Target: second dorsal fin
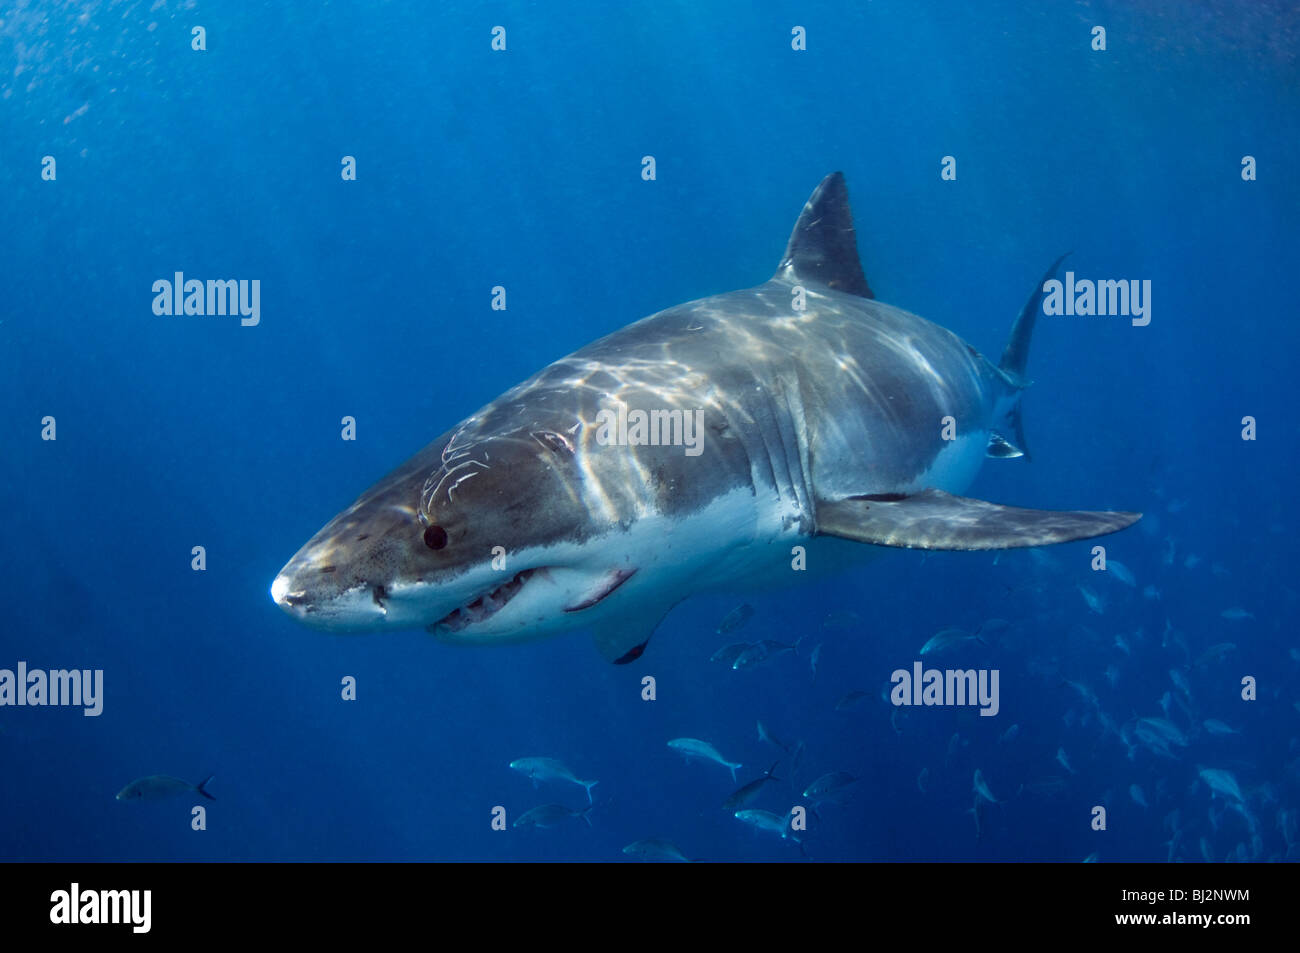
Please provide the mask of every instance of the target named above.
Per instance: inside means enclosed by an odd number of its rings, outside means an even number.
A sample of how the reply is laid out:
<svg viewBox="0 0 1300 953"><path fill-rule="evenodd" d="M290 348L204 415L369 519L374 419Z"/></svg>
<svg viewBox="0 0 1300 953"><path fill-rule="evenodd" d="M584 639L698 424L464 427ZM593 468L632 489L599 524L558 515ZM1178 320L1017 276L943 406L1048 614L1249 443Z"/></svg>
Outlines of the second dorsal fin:
<svg viewBox="0 0 1300 953"><path fill-rule="evenodd" d="M819 283L835 290L868 298L875 298L863 273L857 250L855 233L844 176L840 171L826 176L809 198L792 232L785 253L777 270L776 277L795 282Z"/></svg>

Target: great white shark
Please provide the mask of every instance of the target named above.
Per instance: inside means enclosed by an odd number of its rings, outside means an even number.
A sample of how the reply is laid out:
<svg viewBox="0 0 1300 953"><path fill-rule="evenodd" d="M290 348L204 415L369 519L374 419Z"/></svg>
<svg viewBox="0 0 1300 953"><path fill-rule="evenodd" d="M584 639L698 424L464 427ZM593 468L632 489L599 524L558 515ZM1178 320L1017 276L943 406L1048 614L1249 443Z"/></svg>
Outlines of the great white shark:
<svg viewBox="0 0 1300 953"><path fill-rule="evenodd" d="M1030 510L962 497L986 457L1022 456L1020 413L1028 350L1049 269L1015 322L1001 361L995 365L954 333L874 297L861 268L844 177L834 172L819 184L800 215L775 274L762 285L678 305L633 323L553 363L456 425L369 490L310 539L271 584L271 597L292 617L321 629L354 632L423 628L448 642L501 645L586 627L607 659L622 663L638 657L665 613L691 593L766 584L803 575L793 568L799 549L810 568L841 564L850 549L990 550L1060 543L1112 533L1134 524L1139 513Z"/></svg>

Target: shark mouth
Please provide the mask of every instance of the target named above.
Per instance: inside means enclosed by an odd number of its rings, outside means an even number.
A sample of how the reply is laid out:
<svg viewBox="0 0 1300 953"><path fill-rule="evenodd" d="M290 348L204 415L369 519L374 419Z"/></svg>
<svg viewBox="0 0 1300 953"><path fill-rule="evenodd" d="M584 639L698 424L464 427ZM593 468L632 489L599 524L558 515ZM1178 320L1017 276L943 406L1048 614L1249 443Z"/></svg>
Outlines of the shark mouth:
<svg viewBox="0 0 1300 953"><path fill-rule="evenodd" d="M464 606L459 607L426 628L430 632L440 631L457 633L472 625L480 623L494 615L507 605L523 588L529 579L540 570L536 569L525 569L514 575L510 580Z"/></svg>
<svg viewBox="0 0 1300 953"><path fill-rule="evenodd" d="M431 633L458 633L473 625L484 622L503 609L524 587L533 576L539 573L547 574L546 568L526 569L516 574L512 579L466 605L457 608L426 628ZM572 604L564 606L563 612L576 612L590 608L601 602L635 574L637 569L613 569L599 576Z"/></svg>

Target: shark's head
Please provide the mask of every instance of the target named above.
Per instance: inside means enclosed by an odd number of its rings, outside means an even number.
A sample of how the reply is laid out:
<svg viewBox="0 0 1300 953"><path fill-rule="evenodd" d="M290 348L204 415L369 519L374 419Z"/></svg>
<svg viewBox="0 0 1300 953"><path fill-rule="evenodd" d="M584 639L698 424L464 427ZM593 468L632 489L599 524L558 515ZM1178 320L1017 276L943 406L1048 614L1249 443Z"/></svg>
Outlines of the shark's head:
<svg viewBox="0 0 1300 953"><path fill-rule="evenodd" d="M470 440L462 429L438 441L374 487L317 533L284 567L271 586L271 597L288 613L308 625L327 630L358 632L424 627L448 642L518 642L583 624L582 615L636 573L616 547L599 544L620 531L617 519L600 520L583 501L584 477L571 435L547 430L526 430Z"/></svg>

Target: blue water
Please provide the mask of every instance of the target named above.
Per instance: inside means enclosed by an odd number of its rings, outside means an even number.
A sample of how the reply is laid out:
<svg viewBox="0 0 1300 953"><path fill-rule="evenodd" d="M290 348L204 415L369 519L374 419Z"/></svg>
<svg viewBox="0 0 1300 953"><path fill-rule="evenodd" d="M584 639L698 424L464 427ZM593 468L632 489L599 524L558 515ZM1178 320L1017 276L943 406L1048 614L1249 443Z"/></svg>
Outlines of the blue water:
<svg viewBox="0 0 1300 953"><path fill-rule="evenodd" d="M622 859L625 843L658 836L708 860L1295 860L1300 850L1300 655L1295 647L1296 295L1300 20L1291 4L841 4L575 5L272 4L18 3L0 14L0 375L1 667L103 669L103 715L67 708L0 707L0 859ZM541 365L661 307L765 281L811 188L837 168L847 175L866 274L878 297L944 325L994 355L1041 272L1064 251L1078 277L1150 279L1153 319L1043 317L1033 344L1025 419L1033 460L988 461L968 495L1034 507L1144 510L1139 526L1102 542L1137 577L1135 588L1090 569L1090 542L1005 554L896 552L823 581L771 592L696 597L673 610L636 664L610 667L581 633L504 649L450 648L421 633L332 637L295 625L266 595L275 572L311 534L389 469ZM1008 625L935 661L1000 671L999 715L952 707L892 708L881 693L939 628L977 629L996 617ZM786 813L815 776L836 769L860 777L845 799L817 807L801 847L727 817L719 805L736 786L723 768L683 762L665 743L681 735L709 739L750 778L782 759L755 807ZM261 320L154 315L151 284L174 274L261 280ZM532 784L507 765L531 754L557 757L597 784L592 818L545 830L492 830L495 805L512 820L548 800L585 807L580 788ZM124 805L113 796L129 780L154 773L213 780L204 831L191 830L192 797ZM708 661L734 639L803 640L799 652L742 673ZM1164 693L1185 742L1164 758L1132 738L1138 718L1161 718ZM1230 772L1243 801L1212 796L1201 769ZM719 620L743 601L757 612L735 636L716 635ZM802 753L801 761L757 739L755 720ZM971 811L976 768L997 800ZM489 310L492 286L508 287L508 311ZM844 713L834 703L852 689L869 697ZM807 27L808 51L790 50L793 25ZM489 49L495 24L507 27L507 52ZM357 181L340 179L342 156L357 157ZM1095 24L1107 27L1107 51L1089 49ZM641 156L656 156L657 180L641 180ZM344 415L358 420L357 441L339 439ZM1258 180L1242 181L1242 156L1257 158ZM657 700L640 700L643 676L657 678ZM1240 439L1245 415L1257 418L1258 440ZM206 51L191 50L192 26L206 27ZM56 157L57 179L41 180L43 156ZM939 177L945 155L957 159L956 181ZM190 569L195 545L206 547L206 571ZM1106 600L1094 613L1080 587Z"/></svg>

